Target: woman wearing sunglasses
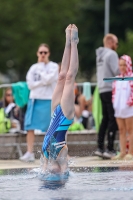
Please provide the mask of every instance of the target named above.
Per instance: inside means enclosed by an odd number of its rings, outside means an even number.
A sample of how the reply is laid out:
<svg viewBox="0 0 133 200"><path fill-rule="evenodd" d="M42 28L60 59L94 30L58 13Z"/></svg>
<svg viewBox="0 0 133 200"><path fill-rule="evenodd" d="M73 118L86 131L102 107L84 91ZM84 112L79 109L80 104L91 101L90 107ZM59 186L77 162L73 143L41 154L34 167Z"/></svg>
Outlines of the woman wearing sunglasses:
<svg viewBox="0 0 133 200"><path fill-rule="evenodd" d="M29 70L26 77L27 83L30 90L30 95L26 113L25 120L25 129L27 132L27 152L21 157L20 158L21 161L34 161L34 155L33 151L34 141L35 136L34 135L34 130L41 130L42 132L46 132L48 128L51 116L51 101L53 93L58 77L58 67L57 63L55 63L49 60L50 53L50 49L48 45L46 44L40 44L37 51L38 63L32 65Z"/></svg>

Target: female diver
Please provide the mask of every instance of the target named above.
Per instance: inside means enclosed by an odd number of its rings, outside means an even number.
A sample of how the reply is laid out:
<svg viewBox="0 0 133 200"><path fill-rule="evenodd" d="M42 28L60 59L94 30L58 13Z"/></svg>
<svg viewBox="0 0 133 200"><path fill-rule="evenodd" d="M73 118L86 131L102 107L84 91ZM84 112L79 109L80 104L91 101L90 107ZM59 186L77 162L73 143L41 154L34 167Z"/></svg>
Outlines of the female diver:
<svg viewBox="0 0 133 200"><path fill-rule="evenodd" d="M74 109L74 99L75 101L74 92L74 88L75 78L78 71L79 62L78 57L78 52L77 45L79 41L78 36L78 31L77 27L73 24L73 25L70 24L66 29L66 40L64 52L61 65L61 69L58 80L52 99L52 110L53 114L51 120L50 125L44 138L42 149L44 157L44 163L43 167L44 173L47 169L54 173L62 173L66 171L67 169L67 157L68 149L66 144L65 137L67 131L69 127L73 122L75 110ZM47 164L50 159L50 165Z"/></svg>

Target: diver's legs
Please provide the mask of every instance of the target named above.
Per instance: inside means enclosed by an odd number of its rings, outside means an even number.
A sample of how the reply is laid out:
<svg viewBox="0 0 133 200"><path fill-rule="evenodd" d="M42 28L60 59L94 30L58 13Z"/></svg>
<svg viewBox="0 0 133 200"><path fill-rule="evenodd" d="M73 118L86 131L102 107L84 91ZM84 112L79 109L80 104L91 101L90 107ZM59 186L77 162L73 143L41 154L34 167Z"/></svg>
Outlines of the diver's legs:
<svg viewBox="0 0 133 200"><path fill-rule="evenodd" d="M65 83L63 92L61 100L61 106L64 114L68 119L72 119L74 116L74 87L75 79L78 69L79 63L78 56L78 52L77 45L79 40L78 37L78 30L76 26L74 25L72 25L71 32L71 51L70 64L69 69L67 73Z"/></svg>
<svg viewBox="0 0 133 200"><path fill-rule="evenodd" d="M74 116L74 85L75 79L78 69L78 52L77 48L78 38L78 30L76 26L74 25L73 24L70 30L71 34L71 37L69 38L69 42L65 47L62 63L62 66L59 78L52 100L52 110L54 110L57 105L60 104L64 114L68 119L72 119ZM66 171L67 167L67 157L68 149L66 145L61 149L61 150L56 160L51 160L50 158L51 167L50 172L52 169L52 172L62 172ZM66 40L67 41L68 43L68 40ZM70 43L71 40L71 45ZM49 164L48 167L49 169Z"/></svg>
<svg viewBox="0 0 133 200"><path fill-rule="evenodd" d="M52 99L52 112L54 111L55 107L59 104L60 104L61 99L64 87L66 76L70 63L71 46L71 23L66 29L66 40L64 52L61 65L61 69L58 80Z"/></svg>

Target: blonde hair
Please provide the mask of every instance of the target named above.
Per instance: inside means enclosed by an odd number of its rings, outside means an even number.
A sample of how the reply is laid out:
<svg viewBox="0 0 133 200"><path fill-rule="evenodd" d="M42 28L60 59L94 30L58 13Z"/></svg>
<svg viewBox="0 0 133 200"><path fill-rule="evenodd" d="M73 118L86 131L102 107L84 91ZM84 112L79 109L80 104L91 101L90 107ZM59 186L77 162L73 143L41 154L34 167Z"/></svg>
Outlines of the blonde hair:
<svg viewBox="0 0 133 200"><path fill-rule="evenodd" d="M39 49L39 48L43 46L44 47L48 48L49 52L50 52L50 48L48 44L44 43L40 44L38 47L38 51Z"/></svg>
<svg viewBox="0 0 133 200"><path fill-rule="evenodd" d="M114 37L116 37L116 35L109 33L110 34L106 34L103 39L103 43L104 45L108 43L109 40L114 40Z"/></svg>

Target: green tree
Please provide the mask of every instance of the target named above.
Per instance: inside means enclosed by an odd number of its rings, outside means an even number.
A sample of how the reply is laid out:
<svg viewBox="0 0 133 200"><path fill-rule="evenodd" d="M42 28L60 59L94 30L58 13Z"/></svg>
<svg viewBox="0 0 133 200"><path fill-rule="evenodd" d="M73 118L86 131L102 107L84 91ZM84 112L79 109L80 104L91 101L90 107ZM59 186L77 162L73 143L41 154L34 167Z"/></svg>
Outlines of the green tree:
<svg viewBox="0 0 133 200"><path fill-rule="evenodd" d="M49 44L51 48L51 61L60 62L62 57L65 39L64 34L64 30L67 25L71 23L76 23L79 29L79 36L80 38L79 47L80 69L88 79L95 70L95 49L102 45L102 42L104 34L104 0L75 0L67 1L59 0L55 1L51 0L40 1L34 0L29 0L25 1L19 0L8 0L0 2L0 22L1 26L0 35L0 72L6 73L10 68L16 70L18 74L18 79L25 80L26 73L30 66L37 61L36 54L37 48L40 43L45 42ZM111 32L117 35L120 41L120 46L127 42L127 30L133 30L133 0L120 0L110 2L110 32ZM117 49L119 53L121 50Z"/></svg>
<svg viewBox="0 0 133 200"><path fill-rule="evenodd" d="M0 71L5 72L11 67L15 69L18 73L19 79L21 80L25 80L25 76L28 69L37 60L36 55L37 48L40 43L44 42L49 44L51 48L51 59L57 62L61 61L62 53L64 45L65 38L64 37L64 31L66 26L70 23L74 23L77 15L76 10L76 4L79 0L64 1L60 0L56 1L48 0L43 1L31 0L24 1L20 0L9 0L5 1L0 1L0 22L1 26L0 37L0 46L1 44L0 53L1 57L0 62Z"/></svg>
<svg viewBox="0 0 133 200"><path fill-rule="evenodd" d="M120 45L118 51L119 56L123 56L121 55L126 54L130 56L131 56L132 60L133 58L133 31L129 30L127 30L125 40L123 40L121 39L119 43L120 43Z"/></svg>
<svg viewBox="0 0 133 200"><path fill-rule="evenodd" d="M98 46L102 44L102 42L104 23L103 18L104 20L104 1L88 0L84 0L84 2L79 3L78 8L80 11L77 19L77 23L79 28L79 37L80 35L79 51L80 65L82 70L81 71L85 72L84 75L85 76L88 78L92 75L91 74L95 68L95 50Z"/></svg>
<svg viewBox="0 0 133 200"><path fill-rule="evenodd" d="M77 23L79 28L80 36L79 50L80 58L80 62L81 70L85 72L84 74L88 79L91 75L93 71L94 72L96 67L95 64L95 51L98 47L103 45L102 42L104 35L104 0L84 0L78 4L78 10L80 10L79 14L77 17ZM129 29L133 30L133 14L132 16L133 10L133 1L131 0L118 0L116 1L110 1L110 32L116 34L118 37L120 41L120 47L121 45L121 41L126 42L126 37L127 29Z"/></svg>

